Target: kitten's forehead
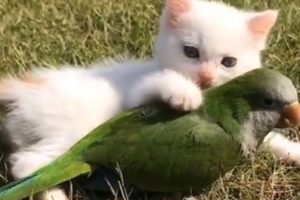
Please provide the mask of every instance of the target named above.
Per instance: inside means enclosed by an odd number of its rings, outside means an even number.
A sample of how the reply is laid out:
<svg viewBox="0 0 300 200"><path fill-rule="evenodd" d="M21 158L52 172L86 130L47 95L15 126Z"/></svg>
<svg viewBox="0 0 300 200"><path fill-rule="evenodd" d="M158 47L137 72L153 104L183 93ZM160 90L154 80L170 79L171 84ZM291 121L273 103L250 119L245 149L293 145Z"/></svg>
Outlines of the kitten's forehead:
<svg viewBox="0 0 300 200"><path fill-rule="evenodd" d="M179 28L188 31L186 32L182 31L183 35L191 35L194 37L193 40L198 40L205 46L207 50L211 49L211 53L228 51L228 46L234 51L240 51L247 47L251 46L252 42L247 26L248 13L246 13L228 5L219 2L197 1L191 1L193 4L190 11L182 15L181 19L179 23Z"/></svg>

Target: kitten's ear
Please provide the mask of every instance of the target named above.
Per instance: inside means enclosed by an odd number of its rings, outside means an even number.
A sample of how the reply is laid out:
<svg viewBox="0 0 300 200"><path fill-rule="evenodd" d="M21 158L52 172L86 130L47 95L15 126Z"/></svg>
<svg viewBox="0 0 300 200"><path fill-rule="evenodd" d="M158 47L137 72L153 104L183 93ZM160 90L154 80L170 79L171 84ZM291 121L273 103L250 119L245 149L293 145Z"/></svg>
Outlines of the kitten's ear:
<svg viewBox="0 0 300 200"><path fill-rule="evenodd" d="M278 11L276 10L267 10L258 13L248 21L248 25L251 32L261 48L264 48L265 43L270 31L276 22L277 21Z"/></svg>
<svg viewBox="0 0 300 200"><path fill-rule="evenodd" d="M186 12L190 10L191 6L189 0L166 0L167 19L167 25L172 28L176 27L176 26L178 22L179 17Z"/></svg>

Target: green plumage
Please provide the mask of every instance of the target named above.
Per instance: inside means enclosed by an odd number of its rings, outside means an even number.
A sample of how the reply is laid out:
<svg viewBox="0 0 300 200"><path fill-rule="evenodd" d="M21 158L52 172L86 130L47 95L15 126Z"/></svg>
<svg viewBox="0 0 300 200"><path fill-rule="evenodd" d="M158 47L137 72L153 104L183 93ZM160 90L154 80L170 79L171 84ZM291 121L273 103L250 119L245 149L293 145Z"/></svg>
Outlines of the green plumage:
<svg viewBox="0 0 300 200"><path fill-rule="evenodd" d="M124 120L116 121L116 126L112 125L111 129L114 134L102 138L99 142L95 143L83 154L87 162L106 166L113 169L119 163L125 178L128 182L133 183L143 189L155 191L188 191L190 187L197 190L217 179L220 175L229 170L237 163L242 156L239 143L233 140L232 135L227 133L220 127L204 115L200 115L196 112L181 116L169 110L161 109L153 115L143 116L141 111L134 112ZM220 153L220 148L225 150ZM143 123L147 120L147 124Z"/></svg>
<svg viewBox="0 0 300 200"><path fill-rule="evenodd" d="M97 128L75 145L71 150L49 165L39 170L30 177L24 179L1 188L0 193L0 199L11 200L20 199L82 174L89 174L98 166L104 166L110 168L115 168L118 162L126 181L148 191L172 192L187 191L191 188L198 191L211 183L238 164L243 156L241 149L241 141L244 129L243 124L248 118L250 111L261 110L260 104L255 101L261 97L275 95L266 87L271 84L286 85L285 77L276 72L265 69L259 69L242 76L219 87L209 90L205 94L205 102L199 110L187 113L173 111L164 106L150 106L120 115ZM256 78L265 80L265 84L257 84ZM292 90L296 90L291 83Z"/></svg>

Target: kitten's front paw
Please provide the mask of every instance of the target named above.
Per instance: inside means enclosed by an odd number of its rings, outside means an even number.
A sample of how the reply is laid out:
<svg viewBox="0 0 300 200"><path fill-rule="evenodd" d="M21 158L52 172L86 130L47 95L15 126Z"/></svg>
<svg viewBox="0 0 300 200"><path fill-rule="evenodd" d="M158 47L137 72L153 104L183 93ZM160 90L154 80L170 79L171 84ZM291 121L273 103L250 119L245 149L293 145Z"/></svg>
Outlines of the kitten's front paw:
<svg viewBox="0 0 300 200"><path fill-rule="evenodd" d="M174 85L163 93L162 96L162 100L167 103L173 108L178 110L187 111L194 110L198 108L201 105L202 101L202 94L200 89L196 85L191 82L187 82L186 84L181 84L179 83L177 87Z"/></svg>

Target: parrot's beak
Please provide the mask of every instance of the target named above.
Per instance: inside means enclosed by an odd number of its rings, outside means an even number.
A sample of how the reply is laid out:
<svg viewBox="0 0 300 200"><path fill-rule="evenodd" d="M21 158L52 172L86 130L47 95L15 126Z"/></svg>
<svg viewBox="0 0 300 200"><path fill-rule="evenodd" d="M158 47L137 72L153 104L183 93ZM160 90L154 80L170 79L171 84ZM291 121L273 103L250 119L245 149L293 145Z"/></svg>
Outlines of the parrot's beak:
<svg viewBox="0 0 300 200"><path fill-rule="evenodd" d="M298 101L296 101L288 105L283 109L281 117L276 127L277 128L283 128L296 127L300 125L300 105Z"/></svg>

